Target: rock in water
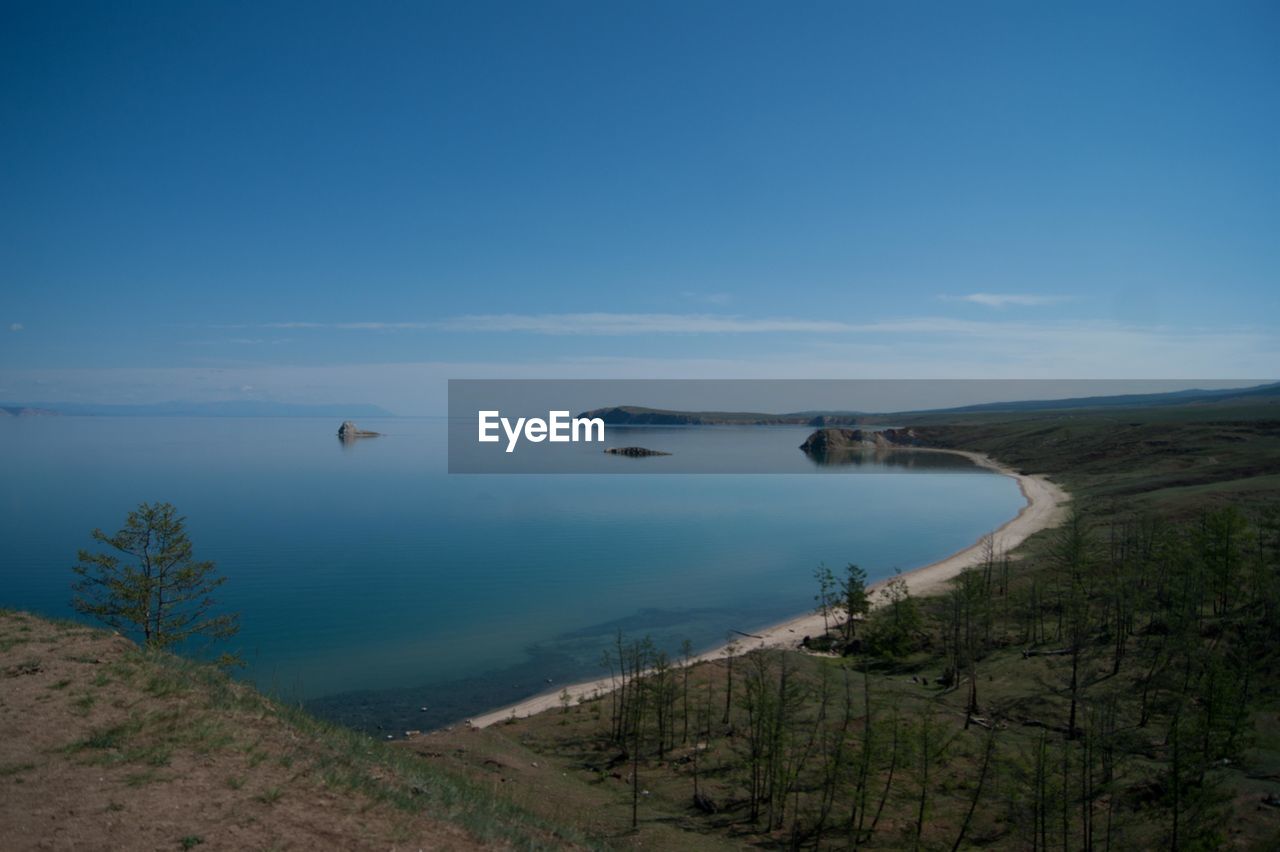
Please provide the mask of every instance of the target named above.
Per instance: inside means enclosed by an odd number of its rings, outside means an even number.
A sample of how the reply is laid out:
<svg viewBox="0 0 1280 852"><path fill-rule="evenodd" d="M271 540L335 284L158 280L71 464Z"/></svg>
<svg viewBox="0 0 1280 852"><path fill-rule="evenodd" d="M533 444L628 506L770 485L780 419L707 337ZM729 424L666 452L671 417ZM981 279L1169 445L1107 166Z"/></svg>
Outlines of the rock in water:
<svg viewBox="0 0 1280 852"><path fill-rule="evenodd" d="M380 435L380 433L369 431L360 430L353 421L344 421L341 425L337 433L339 438L343 440L353 440L357 438L368 437L375 437Z"/></svg>

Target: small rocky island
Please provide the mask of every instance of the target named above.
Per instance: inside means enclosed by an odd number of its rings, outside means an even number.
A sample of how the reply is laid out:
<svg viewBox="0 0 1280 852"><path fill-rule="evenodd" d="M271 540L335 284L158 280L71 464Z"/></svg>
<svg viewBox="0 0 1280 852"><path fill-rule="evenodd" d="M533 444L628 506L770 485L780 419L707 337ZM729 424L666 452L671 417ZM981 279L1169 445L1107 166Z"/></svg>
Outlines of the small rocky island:
<svg viewBox="0 0 1280 852"><path fill-rule="evenodd" d="M608 454L632 457L667 456L672 453L639 447L617 447L604 449L604 453Z"/></svg>
<svg viewBox="0 0 1280 852"><path fill-rule="evenodd" d="M344 441L352 441L360 438L377 437L382 434L374 431L360 430L353 421L344 421L341 425L337 433L339 438Z"/></svg>

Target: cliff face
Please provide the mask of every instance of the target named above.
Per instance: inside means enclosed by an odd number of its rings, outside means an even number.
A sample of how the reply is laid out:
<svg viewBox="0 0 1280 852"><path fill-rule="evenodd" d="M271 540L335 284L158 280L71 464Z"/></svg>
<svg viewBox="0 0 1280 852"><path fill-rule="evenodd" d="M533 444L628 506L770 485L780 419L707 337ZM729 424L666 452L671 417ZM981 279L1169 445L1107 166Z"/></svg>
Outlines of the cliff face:
<svg viewBox="0 0 1280 852"><path fill-rule="evenodd" d="M926 446L926 442L912 429L888 429L880 431L840 428L822 428L812 433L800 447L807 454L817 456L867 449L881 449Z"/></svg>

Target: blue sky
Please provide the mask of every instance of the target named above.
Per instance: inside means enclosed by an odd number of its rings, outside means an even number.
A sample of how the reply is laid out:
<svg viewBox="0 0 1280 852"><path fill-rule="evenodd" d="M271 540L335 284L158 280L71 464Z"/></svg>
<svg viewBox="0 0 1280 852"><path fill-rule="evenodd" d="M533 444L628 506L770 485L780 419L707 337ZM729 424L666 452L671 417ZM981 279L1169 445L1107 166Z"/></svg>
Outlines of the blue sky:
<svg viewBox="0 0 1280 852"><path fill-rule="evenodd" d="M0 399L102 401L243 398L375 402L405 414L429 411L448 377L741 377L1274 378L1280 360L1280 110L1280 7L1273 3L269 3L7 3L0 35Z"/></svg>

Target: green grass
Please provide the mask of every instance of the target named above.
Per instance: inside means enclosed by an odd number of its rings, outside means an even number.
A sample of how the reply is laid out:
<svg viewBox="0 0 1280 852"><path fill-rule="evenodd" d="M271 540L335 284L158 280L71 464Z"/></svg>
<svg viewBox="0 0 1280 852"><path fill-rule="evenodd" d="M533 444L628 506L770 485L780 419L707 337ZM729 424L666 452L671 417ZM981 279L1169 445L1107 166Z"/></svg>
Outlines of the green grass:
<svg viewBox="0 0 1280 852"><path fill-rule="evenodd" d="M175 672L165 669L153 670L147 679L144 690L154 698L164 698L184 693L189 688L189 684Z"/></svg>
<svg viewBox="0 0 1280 852"><path fill-rule="evenodd" d="M125 776L125 785L131 788L137 788L164 781L169 779L162 775L154 768L147 769L130 773Z"/></svg>
<svg viewBox="0 0 1280 852"><path fill-rule="evenodd" d="M531 829L550 834L589 848L595 845L576 829L552 824L459 772L452 772L429 763L408 752L372 739L366 735L316 718L297 707L284 705L279 708L283 718L310 741L326 746L313 764L329 788L349 793L357 793L409 813L427 812L442 819L460 824L483 841L515 843L522 848L538 848L541 843L531 842L525 832Z"/></svg>
<svg viewBox="0 0 1280 852"><path fill-rule="evenodd" d="M922 415L908 421L925 440L936 445L985 453L1012 467L1052 476L1079 497L1184 515L1213 505L1272 504L1280 493L1280 402L1239 402L1132 409L1008 414Z"/></svg>
<svg viewBox="0 0 1280 852"><path fill-rule="evenodd" d="M36 764L29 762L20 762L22 763L0 764L0 778L11 777L32 770L36 768Z"/></svg>
<svg viewBox="0 0 1280 852"><path fill-rule="evenodd" d="M109 726L92 731L87 737L72 744L70 748L74 751L103 751L121 748L126 742L140 730L141 724L140 720L135 719L128 722Z"/></svg>
<svg viewBox="0 0 1280 852"><path fill-rule="evenodd" d="M251 768L255 768L264 762L269 756L267 752L256 745L252 745L246 751L246 759L247 765Z"/></svg>
<svg viewBox="0 0 1280 852"><path fill-rule="evenodd" d="M11 667L6 671L1 674L12 677L37 674L42 670L41 660L33 657L25 659Z"/></svg>
<svg viewBox="0 0 1280 852"><path fill-rule="evenodd" d="M29 639L24 637L8 636L0 637L0 653L4 653L20 645L29 643Z"/></svg>
<svg viewBox="0 0 1280 852"><path fill-rule="evenodd" d="M1193 523L1205 510L1234 505L1255 519L1280 506L1280 403L1237 403L1136 410L1091 410L908 418L918 433L935 446L981 452L1027 473L1047 474L1065 487L1098 527L1102 542L1115 523L1146 514ZM1006 848L1018 842L1017 807L1001 807L1025 792L1026 755L1034 753L1045 723L1057 727L1048 740L1057 755L1068 713L1069 668L1063 656L1024 657L1019 607L1024 606L1033 583L1051 583L1049 551L1055 534L1042 531L1020 547L1007 599L993 602L1004 632L978 662L979 706L999 722L999 787L990 789L965 843ZM963 729L965 694L935 685L947 664L943 651L949 603L939 597L919 600L927 622L927 640L904 659L867 661L877 712L917 722L932 708L948 731L930 781L930 842L948 849L976 782L985 734L980 726ZM566 715L557 710L529 720L510 720L493 731L508 743L502 755L512 760L546 762L552 773L580 779L549 812L602 833L624 833L629 825L630 786L601 769L619 748L606 744L608 721L574 711ZM745 826L736 804L745 797L743 719L736 733L717 739L702 768L703 781L725 808L716 818L690 814L687 754L660 763L649 756L641 764L641 781L652 794L641 803L644 830L634 838L639 848L657 848L657 825L682 829L679 842L695 848L708 831L731 843L785 847L786 839ZM1161 782L1168 770L1167 717L1147 728L1134 726L1116 734L1123 756L1115 792L1097 801L1115 801L1131 841L1145 848L1162 841L1168 805ZM1235 846L1276 849L1265 838L1270 810L1256 803L1280 778L1280 731L1274 723L1280 684L1268 678L1258 699L1269 710L1258 713L1246 760L1210 771L1207 780L1238 800L1238 819L1226 822ZM1106 639L1086 653L1091 700L1114 699L1123 717L1132 720L1139 697L1129 686L1152 652L1140 633L1132 638L1122 674L1109 680ZM914 767L899 767L900 788L886 804L890 829L881 828L880 848L909 847L915 816ZM839 672L851 661L794 655L796 682L816 683L822 671ZM705 664L696 677L723 677L723 664ZM488 771L476 758L472 770L482 779ZM927 676L928 688L911 680Z"/></svg>
<svg viewBox="0 0 1280 852"><path fill-rule="evenodd" d="M206 754L230 747L235 742L226 722L215 714L202 713L193 717L179 708L159 711L136 712L125 722L96 730L87 737L72 744L71 751L83 753L102 752L90 758L92 762L103 764L133 763L167 767L175 751Z"/></svg>
<svg viewBox="0 0 1280 852"><path fill-rule="evenodd" d="M87 716L90 712L97 701L96 697L89 693L84 693L72 702L73 711L78 715Z"/></svg>
<svg viewBox="0 0 1280 852"><path fill-rule="evenodd" d="M254 798L261 803L269 805L273 804L279 800L283 794L282 790L276 785L265 790Z"/></svg>

